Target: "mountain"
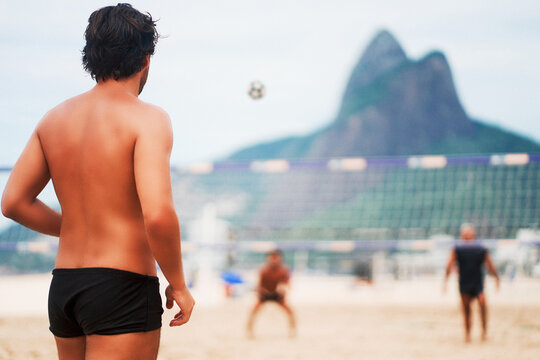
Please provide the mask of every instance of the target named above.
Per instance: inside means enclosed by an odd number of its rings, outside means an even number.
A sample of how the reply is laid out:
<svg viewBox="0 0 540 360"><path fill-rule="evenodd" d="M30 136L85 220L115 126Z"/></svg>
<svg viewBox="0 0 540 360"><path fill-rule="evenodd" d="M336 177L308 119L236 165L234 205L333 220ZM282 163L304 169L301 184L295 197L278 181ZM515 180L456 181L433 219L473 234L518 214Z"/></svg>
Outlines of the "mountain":
<svg viewBox="0 0 540 360"><path fill-rule="evenodd" d="M540 144L525 137L469 117L461 103L455 88L450 67L444 53L437 51L430 52L419 60L411 60L391 33L385 30L376 34L354 68L344 92L339 112L332 123L306 136L289 137L244 148L232 154L230 160L281 158L311 158L345 156L385 156L431 154L494 153L505 152L540 152Z"/></svg>

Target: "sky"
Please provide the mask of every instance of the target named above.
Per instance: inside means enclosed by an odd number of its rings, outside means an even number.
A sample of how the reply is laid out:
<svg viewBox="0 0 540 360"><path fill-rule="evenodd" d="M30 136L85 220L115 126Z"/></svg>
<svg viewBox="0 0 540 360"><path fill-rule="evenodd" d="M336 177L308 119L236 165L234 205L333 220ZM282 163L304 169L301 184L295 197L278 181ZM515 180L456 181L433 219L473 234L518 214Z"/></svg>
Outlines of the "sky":
<svg viewBox="0 0 540 360"><path fill-rule="evenodd" d="M320 0L301 1L285 0L213 0L181 1L132 1L133 6L159 19L158 28L163 36L151 60L150 77L140 98L164 108L172 118L175 143L170 161L176 165L219 159L244 146L285 136L305 134L332 121L338 109L344 88L351 71L365 47L378 30L387 29L393 33L411 58L417 59L434 49L442 50L448 58L460 98L469 115L540 140L540 112L537 105L540 91L540 3L536 0L498 1L460 0L442 2L429 0L380 0L376 1ZM116 3L104 1L32 0L22 2L2 0L0 17L0 165L13 165L38 121L51 108L66 99L91 88L95 84L82 68L80 52L84 45L83 35L90 13L95 9ZM255 102L247 96L248 84L254 80L261 80L267 87L266 97Z"/></svg>

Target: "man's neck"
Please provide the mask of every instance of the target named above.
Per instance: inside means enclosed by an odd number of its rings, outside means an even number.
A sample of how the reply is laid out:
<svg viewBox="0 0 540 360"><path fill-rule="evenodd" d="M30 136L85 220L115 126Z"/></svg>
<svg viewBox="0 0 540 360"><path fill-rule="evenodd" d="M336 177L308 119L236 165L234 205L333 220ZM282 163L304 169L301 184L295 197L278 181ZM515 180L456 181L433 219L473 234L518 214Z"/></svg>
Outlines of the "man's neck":
<svg viewBox="0 0 540 360"><path fill-rule="evenodd" d="M98 81L95 87L96 90L104 91L114 93L124 93L138 98L139 92L140 81L139 76L135 75L129 78L118 80L110 79L102 81Z"/></svg>

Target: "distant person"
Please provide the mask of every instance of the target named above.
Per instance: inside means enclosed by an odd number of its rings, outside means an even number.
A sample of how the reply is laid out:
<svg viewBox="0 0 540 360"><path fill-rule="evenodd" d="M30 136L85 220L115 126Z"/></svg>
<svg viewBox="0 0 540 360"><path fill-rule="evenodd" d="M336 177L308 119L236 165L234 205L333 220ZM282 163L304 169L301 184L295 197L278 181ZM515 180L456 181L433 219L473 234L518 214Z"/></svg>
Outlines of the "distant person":
<svg viewBox="0 0 540 360"><path fill-rule="evenodd" d="M289 321L290 336L295 336L296 332L296 325L294 312L288 304L286 300L286 294L287 290L290 286L290 271L288 267L283 264L283 256L282 252L278 250L274 250L267 255L266 263L260 270L259 275L259 279L257 287L257 301L250 314L247 327L248 336L253 338L253 328L255 317L262 305L268 302L272 302L280 306L287 314Z"/></svg>
<svg viewBox="0 0 540 360"><path fill-rule="evenodd" d="M156 259L169 284L165 291L168 309L176 302L180 309L169 324L177 327L188 321L195 303L185 283L181 255L179 225L172 198L169 159L173 141L170 117L161 109L138 99L148 77L150 61L158 38L155 23L150 15L141 13L126 3L102 8L92 13L85 33L86 43L83 52L83 65L97 83L91 90L67 100L48 112L37 126L11 173L2 198L1 207L4 215L37 232L59 237L59 245L49 295L48 303L50 330L54 334L60 359L157 359L163 311L156 268ZM51 178L61 209L60 214L36 198Z"/></svg>
<svg viewBox="0 0 540 360"><path fill-rule="evenodd" d="M367 285L373 285L373 265L372 256L370 255L368 256L363 256L358 258L354 266L353 271L355 278L355 286L363 283Z"/></svg>
<svg viewBox="0 0 540 360"><path fill-rule="evenodd" d="M499 275L490 255L485 247L475 242L476 234L473 224L463 224L461 228L461 238L463 242L455 246L451 253L446 269L444 284L444 291L446 290L448 278L456 262L459 272L459 288L461 297L464 320L465 336L465 341L470 343L471 337L471 304L476 298L479 304L482 327L482 340L486 340L487 336L487 307L486 298L484 292L484 281L483 266L485 265L488 271L495 277L497 290L499 287Z"/></svg>

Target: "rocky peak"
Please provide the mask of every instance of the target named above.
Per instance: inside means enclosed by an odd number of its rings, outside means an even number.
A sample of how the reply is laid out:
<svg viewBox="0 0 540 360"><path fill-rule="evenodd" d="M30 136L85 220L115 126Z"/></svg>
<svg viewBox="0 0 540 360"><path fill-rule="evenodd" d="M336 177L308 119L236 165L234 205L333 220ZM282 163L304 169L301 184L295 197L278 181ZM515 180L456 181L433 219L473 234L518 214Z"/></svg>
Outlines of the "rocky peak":
<svg viewBox="0 0 540 360"><path fill-rule="evenodd" d="M400 64L407 61L407 57L403 49L393 35L388 30L380 30L375 36L368 45L363 54L360 60L353 71L346 92L353 91L355 88L369 84L375 78Z"/></svg>

